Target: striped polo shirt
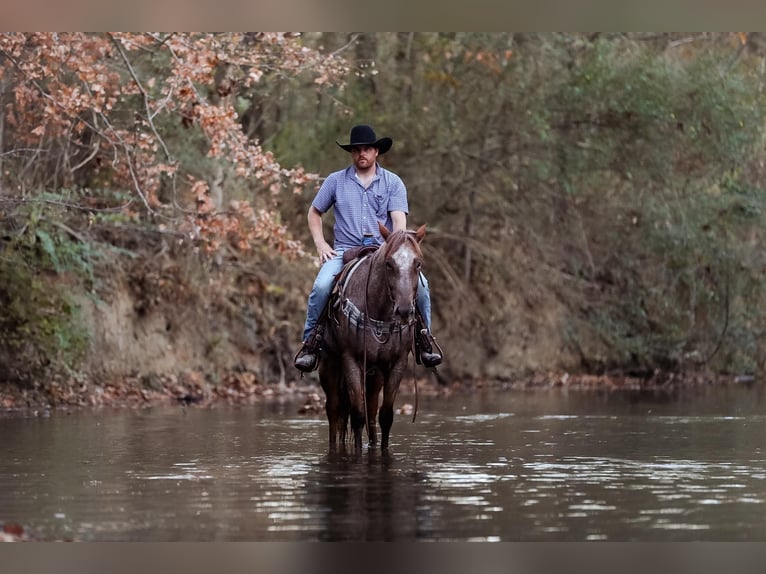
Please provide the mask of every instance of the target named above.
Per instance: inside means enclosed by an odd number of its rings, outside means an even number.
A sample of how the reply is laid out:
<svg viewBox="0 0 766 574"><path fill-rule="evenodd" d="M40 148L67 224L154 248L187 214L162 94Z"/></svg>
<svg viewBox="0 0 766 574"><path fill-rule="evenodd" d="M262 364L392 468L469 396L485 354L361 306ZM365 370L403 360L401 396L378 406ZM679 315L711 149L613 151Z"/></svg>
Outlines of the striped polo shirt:
<svg viewBox="0 0 766 574"><path fill-rule="evenodd" d="M320 213L324 213L334 206L335 223L334 228L334 249L345 249L362 245L364 233L371 233L378 244L383 244L383 239L379 232L377 222L379 221L391 231L393 226L390 216L390 211L401 211L408 214L407 192L404 184L400 177L376 163L376 175L366 190L356 176L356 171L353 165L343 170L331 173L322 184L312 204Z"/></svg>

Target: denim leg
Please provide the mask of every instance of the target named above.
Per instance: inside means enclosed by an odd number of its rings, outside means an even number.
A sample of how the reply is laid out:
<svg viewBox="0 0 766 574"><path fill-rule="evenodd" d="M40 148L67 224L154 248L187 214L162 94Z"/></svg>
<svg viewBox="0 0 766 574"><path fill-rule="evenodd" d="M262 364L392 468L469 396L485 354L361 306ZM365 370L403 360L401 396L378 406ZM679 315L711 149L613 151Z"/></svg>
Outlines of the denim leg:
<svg viewBox="0 0 766 574"><path fill-rule="evenodd" d="M430 289L426 278L421 272L416 298L418 307L426 323L426 327L430 332L431 324L431 310Z"/></svg>
<svg viewBox="0 0 766 574"><path fill-rule="evenodd" d="M342 251L338 251L337 255L323 264L318 273L308 299L307 312L303 335L303 341L305 342L318 320L321 313L328 301L331 294L335 276L340 272L343 266L342 259Z"/></svg>

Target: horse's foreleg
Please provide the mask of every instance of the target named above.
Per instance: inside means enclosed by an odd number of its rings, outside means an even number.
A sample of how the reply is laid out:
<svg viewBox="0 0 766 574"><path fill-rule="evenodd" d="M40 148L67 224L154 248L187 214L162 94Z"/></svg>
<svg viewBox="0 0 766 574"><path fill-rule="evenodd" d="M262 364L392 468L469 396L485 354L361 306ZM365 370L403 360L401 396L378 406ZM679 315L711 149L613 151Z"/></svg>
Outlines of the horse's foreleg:
<svg viewBox="0 0 766 574"><path fill-rule="evenodd" d="M362 434L366 419L366 414L364 405L365 401L362 385L362 375L361 370L356 363L351 357L345 356L343 363L343 368L348 400L348 413L354 438L354 445L357 450L362 450Z"/></svg>
<svg viewBox="0 0 766 574"><path fill-rule="evenodd" d="M394 417L394 403L402 377L402 371L399 369L395 369L387 375L383 389L383 401L378 416L381 428L382 439L381 440L381 449L388 450L390 433Z"/></svg>
<svg viewBox="0 0 766 574"><path fill-rule="evenodd" d="M325 408L329 425L329 445L331 449L335 449L337 439L340 433L340 426L342 423L340 411L340 407L337 393L334 393L327 396Z"/></svg>
<svg viewBox="0 0 766 574"><path fill-rule="evenodd" d="M377 427L376 425L380 391L383 386L383 377L378 369L375 372L368 376L366 388L367 416L369 446L374 446L377 442Z"/></svg>
<svg viewBox="0 0 766 574"><path fill-rule="evenodd" d="M344 446L348 438L348 430L350 410L348 394L344 385L342 384L340 388L339 399L339 416L338 420L339 430L339 440Z"/></svg>
<svg viewBox="0 0 766 574"><path fill-rule="evenodd" d="M325 409L329 427L329 446L331 450L335 450L338 437L345 440L345 407L346 401L343 395L343 385L341 365L336 357L328 354L320 364L319 372L320 384L326 396Z"/></svg>
<svg viewBox="0 0 766 574"><path fill-rule="evenodd" d="M329 446L331 450L335 450L337 444L336 442L338 435L338 424L339 420L337 406L328 396L326 403L325 408L329 425Z"/></svg>
<svg viewBox="0 0 766 574"><path fill-rule="evenodd" d="M382 434L381 449L385 450L388 449L390 432L393 422L394 415L393 410L393 406L387 406L385 403L380 409L379 418Z"/></svg>

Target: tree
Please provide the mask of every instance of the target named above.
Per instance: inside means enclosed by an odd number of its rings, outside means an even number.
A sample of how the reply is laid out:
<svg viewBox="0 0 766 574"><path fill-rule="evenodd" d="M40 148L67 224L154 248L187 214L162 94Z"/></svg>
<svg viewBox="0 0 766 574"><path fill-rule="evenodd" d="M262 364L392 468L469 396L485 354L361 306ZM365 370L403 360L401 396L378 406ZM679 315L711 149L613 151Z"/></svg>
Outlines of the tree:
<svg viewBox="0 0 766 574"><path fill-rule="evenodd" d="M6 202L39 199L43 193L66 194L66 204L77 208L114 210L134 220L157 220L214 250L225 240L242 250L261 242L293 255L301 252L299 243L291 240L269 198L287 188L299 189L317 178L299 167L284 169L269 151L243 133L237 106L238 97L247 97L265 76L310 76L317 89L340 80L345 69L341 58L304 47L299 34L162 34L8 33L0 35L0 69L4 110L2 187ZM223 180L238 180L250 197L234 201L224 189L238 187Z"/></svg>
<svg viewBox="0 0 766 574"><path fill-rule="evenodd" d="M302 244L291 236L274 204L280 194L299 191L317 179L300 167L285 168L250 134L244 132L241 114L267 77L271 84L296 78L309 82L317 92L341 81L346 68L341 58L306 47L300 34L1 33L0 38L0 300L2 307L0 345L0 379L37 380L44 369L74 365L84 352L87 339L68 287L80 277L89 293L99 273L94 269L153 245L157 237L162 248L235 258L241 253L262 250L292 258L303 253Z"/></svg>

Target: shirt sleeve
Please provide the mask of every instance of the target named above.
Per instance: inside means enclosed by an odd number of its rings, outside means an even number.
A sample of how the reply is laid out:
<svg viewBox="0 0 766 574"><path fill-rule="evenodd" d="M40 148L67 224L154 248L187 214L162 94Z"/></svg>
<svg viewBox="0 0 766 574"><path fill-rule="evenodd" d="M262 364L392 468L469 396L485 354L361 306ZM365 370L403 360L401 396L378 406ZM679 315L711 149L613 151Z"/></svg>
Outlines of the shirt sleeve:
<svg viewBox="0 0 766 574"><path fill-rule="evenodd" d="M336 191L338 179L337 174L333 173L328 176L321 185L320 188L312 202L312 206L316 208L321 213L325 213L334 205L336 197Z"/></svg>
<svg viewBox="0 0 766 574"><path fill-rule="evenodd" d="M407 214L408 212L408 201L406 188L400 177L394 174L389 172L387 186L388 184L389 196L387 211L401 211Z"/></svg>

